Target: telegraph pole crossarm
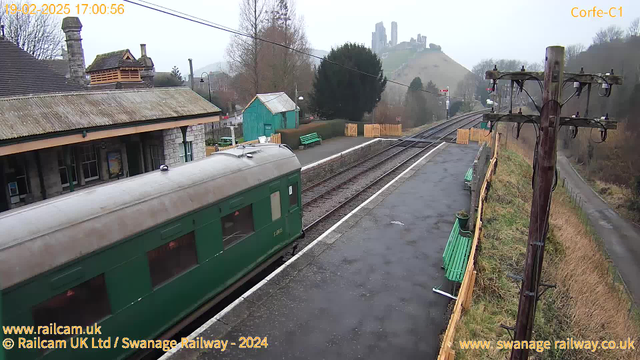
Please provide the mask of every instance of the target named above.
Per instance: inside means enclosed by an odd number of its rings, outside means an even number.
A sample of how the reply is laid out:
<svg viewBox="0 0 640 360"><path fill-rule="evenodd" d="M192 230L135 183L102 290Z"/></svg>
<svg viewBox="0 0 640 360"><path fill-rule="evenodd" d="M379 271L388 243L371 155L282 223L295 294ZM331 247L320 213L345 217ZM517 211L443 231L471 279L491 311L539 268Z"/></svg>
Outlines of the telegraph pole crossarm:
<svg viewBox="0 0 640 360"><path fill-rule="evenodd" d="M595 128L613 130L617 129L617 121L604 119L577 117L566 117L560 116L560 126L570 126L591 128ZM535 122L536 124L540 124L540 115L524 115L519 113L511 114L488 113L483 115L483 120L495 123L505 122L522 124Z"/></svg>
<svg viewBox="0 0 640 360"><path fill-rule="evenodd" d="M579 127L600 129L603 142L606 138L607 129L617 129L617 122L608 118L608 114L600 118L589 117L589 99L593 85L597 88L599 96L610 97L612 85L622 85L622 77L615 75L613 71L603 74L587 74L582 70L578 73L564 73L564 47L552 46L546 49L545 66L544 72L527 72L523 66L520 72L501 72L496 68L485 73L485 78L491 81L491 89L494 93L500 89L497 85L498 80L510 80L510 105L507 113L489 113L483 115L483 120L491 122L492 128L498 123L516 123L518 127L518 135L524 123L531 123L538 128L535 152L533 190L527 246L523 276L516 276L521 282L521 286L516 323L514 327L503 327L514 332L513 339L519 342L529 342L532 337L537 301L546 290L556 286L541 283L544 250L549 227L549 220L552 193L556 179L557 137L561 126L569 126L574 137ZM539 115L524 115L521 111L513 112L513 91L515 86L521 91L525 91L538 110ZM587 93L586 111L582 117L577 113L571 117L560 116L562 106L575 96L579 97L585 88ZM542 104L537 105L524 86L527 81L537 81L542 92ZM529 347L513 347L510 360L528 360ZM567 83L573 84L573 93L563 101L562 95L563 89Z"/></svg>

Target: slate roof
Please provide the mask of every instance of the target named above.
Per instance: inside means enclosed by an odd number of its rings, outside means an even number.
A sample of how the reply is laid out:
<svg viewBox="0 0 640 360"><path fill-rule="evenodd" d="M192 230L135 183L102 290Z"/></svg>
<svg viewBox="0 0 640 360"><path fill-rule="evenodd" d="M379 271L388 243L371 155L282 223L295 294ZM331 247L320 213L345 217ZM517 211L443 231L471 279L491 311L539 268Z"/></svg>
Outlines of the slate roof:
<svg viewBox="0 0 640 360"><path fill-rule="evenodd" d="M128 49L126 49L98 55L97 55L92 64L87 67L86 71L87 73L96 71L112 69L125 67L132 68L144 68L143 64L137 60L135 58ZM134 60L123 60L126 53L130 53Z"/></svg>
<svg viewBox="0 0 640 360"><path fill-rule="evenodd" d="M182 119L187 117L208 116L218 114L222 111L187 87L174 87L172 88L129 90L95 91L37 95L0 98L0 141L39 135L102 127L110 127L126 125L133 126L148 121L164 119Z"/></svg>
<svg viewBox="0 0 640 360"><path fill-rule="evenodd" d="M68 60L64 59L53 59L49 60L39 60L48 66L54 71L59 74L65 76L67 79L69 76L69 64Z"/></svg>
<svg viewBox="0 0 640 360"><path fill-rule="evenodd" d="M274 114L291 111L295 111L296 107L295 103L283 92L278 92L274 93L257 94L255 98L247 106L247 107L257 98L263 103L272 114Z"/></svg>
<svg viewBox="0 0 640 360"><path fill-rule="evenodd" d="M85 89L80 85L68 83L66 77L56 72L44 62L37 59L8 40L0 40L0 97L44 93L74 91L79 91Z"/></svg>

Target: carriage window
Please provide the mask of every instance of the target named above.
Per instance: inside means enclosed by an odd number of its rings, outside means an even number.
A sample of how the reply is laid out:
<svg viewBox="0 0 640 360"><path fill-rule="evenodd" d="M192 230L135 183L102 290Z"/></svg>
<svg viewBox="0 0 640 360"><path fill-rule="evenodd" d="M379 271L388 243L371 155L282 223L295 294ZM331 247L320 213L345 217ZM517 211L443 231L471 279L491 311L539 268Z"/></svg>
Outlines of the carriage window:
<svg viewBox="0 0 640 360"><path fill-rule="evenodd" d="M298 188L297 183L292 183L294 184L289 185L288 192L289 190L289 202L290 208L294 207L297 205L298 201Z"/></svg>
<svg viewBox="0 0 640 360"><path fill-rule="evenodd" d="M107 316L111 314L104 274L102 274L91 279L61 293L32 308L32 314L35 326L47 326L52 323L62 326L80 326L84 327L98 322ZM47 338L54 338L57 336L54 335Z"/></svg>
<svg viewBox="0 0 640 360"><path fill-rule="evenodd" d="M191 232L176 239L147 252L152 283L153 288L183 273L190 268L197 265L197 256L194 232Z"/></svg>
<svg viewBox="0 0 640 360"><path fill-rule="evenodd" d="M253 218L252 213L252 205L248 205L221 218L222 223L223 241L224 249L226 249L249 235L254 232Z"/></svg>
<svg viewBox="0 0 640 360"><path fill-rule="evenodd" d="M274 221L280 218L281 216L280 191L271 194L270 198L271 202L271 209L272 221Z"/></svg>

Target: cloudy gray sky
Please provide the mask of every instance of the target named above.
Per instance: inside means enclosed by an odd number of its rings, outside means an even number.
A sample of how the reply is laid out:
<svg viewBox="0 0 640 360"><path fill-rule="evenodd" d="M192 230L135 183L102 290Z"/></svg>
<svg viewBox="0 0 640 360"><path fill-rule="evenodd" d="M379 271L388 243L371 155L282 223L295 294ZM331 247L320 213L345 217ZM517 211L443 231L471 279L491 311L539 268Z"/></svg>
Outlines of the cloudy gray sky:
<svg viewBox="0 0 640 360"><path fill-rule="evenodd" d="M398 41L406 41L420 33L427 36L427 41L441 45L444 52L469 69L480 60L487 58L515 58L527 61L542 61L546 46L579 43L589 45L593 36L598 29L614 24L626 29L631 21L640 15L640 0L599 1L569 0L538 0L534 1L506 0L481 1L475 0L442 1L380 0L296 0L297 13L304 18L308 40L313 48L327 51L346 42L363 43L370 47L372 31L376 22L383 21L390 39L390 21L398 21ZM139 43L147 43L148 55L153 58L157 71L168 71L176 64L184 75L188 72L188 58L193 58L195 69L214 62L223 61L230 35L222 31L178 19L126 3L124 15L79 15L84 26L82 35L87 65L100 53L129 48L137 58L140 54ZM240 0L149 0L154 3L234 28L238 27L239 8ZM613 6L616 18L572 18L572 8L591 9L595 6L607 12ZM77 0L69 0L64 3L97 3ZM102 4L120 3L120 0L103 0ZM52 1L35 1L41 3Z"/></svg>

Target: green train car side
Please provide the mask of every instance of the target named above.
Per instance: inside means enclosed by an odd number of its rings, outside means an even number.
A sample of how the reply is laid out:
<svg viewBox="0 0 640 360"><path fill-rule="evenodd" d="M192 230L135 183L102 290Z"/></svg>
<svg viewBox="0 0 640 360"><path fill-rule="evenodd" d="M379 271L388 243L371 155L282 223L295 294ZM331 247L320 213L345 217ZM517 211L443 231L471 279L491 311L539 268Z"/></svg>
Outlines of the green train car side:
<svg viewBox="0 0 640 360"><path fill-rule="evenodd" d="M65 202L91 201L95 191L106 197L103 204L92 203L86 217L68 220L75 228L60 234L54 232L47 238L41 238L42 229L35 229L28 240L16 240L12 243L31 247L20 251L26 257L0 268L0 284L12 284L1 292L1 324L5 326L46 326L50 324L81 326L87 331L97 322L101 334L67 336L33 335L4 335L16 341L16 348L4 353L5 359L120 359L130 355L136 349L125 349L125 338L132 340L154 339L302 235L302 223L300 165L288 148L272 145L232 151L169 170L167 175L157 172L86 190L87 194L75 193L60 201L53 199L46 205L33 204L35 211L64 211ZM65 348L47 351L42 349L16 349L21 336L24 346L36 338L65 340ZM137 199L113 201L116 194L128 194L144 185L161 189L156 195L139 194ZM7 230L8 220L12 223L28 212L0 217L0 229ZM0 242L0 261L14 259L18 253L6 254ZM74 349L78 339L88 337L87 349ZM99 340L109 339L109 349L92 348ZM116 239L129 232L136 234L110 242L104 238ZM207 180L211 175L222 173L214 182ZM52 214L51 225L58 223L56 216L68 217ZM42 259L28 259L28 254ZM96 238L89 236L93 228ZM93 210L102 212L96 217ZM13 244L4 244L6 250ZM93 244L101 241L109 244Z"/></svg>

